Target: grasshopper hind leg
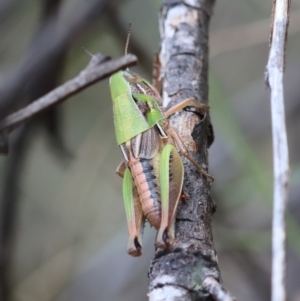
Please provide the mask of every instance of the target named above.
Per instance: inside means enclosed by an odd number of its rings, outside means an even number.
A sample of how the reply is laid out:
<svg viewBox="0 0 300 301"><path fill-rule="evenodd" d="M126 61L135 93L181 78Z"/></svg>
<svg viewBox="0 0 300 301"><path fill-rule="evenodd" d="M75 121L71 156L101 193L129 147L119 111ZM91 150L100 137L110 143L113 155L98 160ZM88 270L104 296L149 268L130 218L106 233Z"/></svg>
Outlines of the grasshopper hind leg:
<svg viewBox="0 0 300 301"><path fill-rule="evenodd" d="M161 154L160 169L161 198L161 222L159 230L157 235L156 242L156 246L160 248L168 248L173 244L175 237L174 225L175 223L176 213L182 190L184 173L183 163L177 150L173 145L167 144L163 149Z"/></svg>
<svg viewBox="0 0 300 301"><path fill-rule="evenodd" d="M141 256L142 252L142 247L141 232L143 225L144 221L144 217L141 206L137 190L133 182L132 177L130 170L127 167L124 173L123 186L123 195L128 227L129 235L127 250L128 254L135 257Z"/></svg>

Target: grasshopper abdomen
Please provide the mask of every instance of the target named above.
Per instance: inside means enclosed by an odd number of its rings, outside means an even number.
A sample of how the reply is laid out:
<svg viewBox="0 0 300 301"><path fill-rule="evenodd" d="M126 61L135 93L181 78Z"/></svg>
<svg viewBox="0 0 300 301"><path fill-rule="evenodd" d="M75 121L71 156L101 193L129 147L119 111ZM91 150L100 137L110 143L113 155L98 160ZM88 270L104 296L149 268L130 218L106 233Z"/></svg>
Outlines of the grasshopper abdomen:
<svg viewBox="0 0 300 301"><path fill-rule="evenodd" d="M129 160L128 164L135 186L137 190L144 215L150 224L152 226L157 230L159 229L161 221L161 197L159 181L159 175L157 166L159 163L159 153L152 159L145 159L133 158Z"/></svg>

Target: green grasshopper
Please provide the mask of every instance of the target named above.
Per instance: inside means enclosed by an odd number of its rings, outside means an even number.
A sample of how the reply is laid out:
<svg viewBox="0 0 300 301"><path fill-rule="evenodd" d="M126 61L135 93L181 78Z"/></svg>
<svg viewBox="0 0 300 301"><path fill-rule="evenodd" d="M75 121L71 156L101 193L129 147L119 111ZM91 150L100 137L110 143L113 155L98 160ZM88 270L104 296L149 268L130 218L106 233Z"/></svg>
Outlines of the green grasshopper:
<svg viewBox="0 0 300 301"><path fill-rule="evenodd" d="M194 99L187 99L169 109L165 112L162 111L162 100L158 91L146 80L137 74L128 70L122 70L112 75L110 79L110 88L113 105L115 129L117 142L123 154L124 160L118 167L116 172L123 178L123 195L128 226L129 236L127 251L131 256L140 256L142 252L141 232L145 219L158 231L156 239L156 247L164 249L171 247L175 239L174 226L177 208L181 196L184 177L184 167L178 151L193 163L199 172L213 181L213 177L204 172L198 164L193 160L179 135L169 123L168 117L188 106L193 106L201 110L209 110L207 105L197 103Z"/></svg>

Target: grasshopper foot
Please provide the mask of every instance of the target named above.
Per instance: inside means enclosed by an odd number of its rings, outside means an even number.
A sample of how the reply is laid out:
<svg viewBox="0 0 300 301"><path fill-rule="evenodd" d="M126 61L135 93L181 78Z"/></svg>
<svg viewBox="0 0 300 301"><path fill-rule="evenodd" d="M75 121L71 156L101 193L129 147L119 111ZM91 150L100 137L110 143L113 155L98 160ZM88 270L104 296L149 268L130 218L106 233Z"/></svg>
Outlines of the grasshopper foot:
<svg viewBox="0 0 300 301"><path fill-rule="evenodd" d="M164 249L168 248L172 246L174 241L174 235L169 232L171 231L167 228L163 229L160 229L157 235L156 243L156 247L163 249Z"/></svg>
<svg viewBox="0 0 300 301"><path fill-rule="evenodd" d="M131 239L129 238L127 249L128 254L134 257L138 257L142 255L142 246L140 242L139 241L138 237L134 237L134 239Z"/></svg>

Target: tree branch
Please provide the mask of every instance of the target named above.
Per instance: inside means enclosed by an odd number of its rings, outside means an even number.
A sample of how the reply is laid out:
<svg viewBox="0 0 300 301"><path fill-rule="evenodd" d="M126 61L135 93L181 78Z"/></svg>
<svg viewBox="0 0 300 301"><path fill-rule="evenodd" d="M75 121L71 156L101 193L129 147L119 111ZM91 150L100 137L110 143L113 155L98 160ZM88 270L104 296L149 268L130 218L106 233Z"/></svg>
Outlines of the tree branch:
<svg viewBox="0 0 300 301"><path fill-rule="evenodd" d="M78 8L74 9L65 20L68 20L60 27L64 30L60 30L59 34L53 36L52 31L53 26L57 26L55 18L39 31L39 38L35 40L31 46L31 50L28 55L24 58L24 62L21 67L11 74L6 76L6 80L0 84L0 120L18 108L23 94L26 93L27 82L34 76L38 76L43 69L49 64L51 64L51 58L64 49L69 45L79 32L82 32L84 28L94 20L98 18L106 4L112 1L106 0L92 0L86 5L82 6L82 9L78 10Z"/></svg>
<svg viewBox="0 0 300 301"><path fill-rule="evenodd" d="M157 250L149 270L149 297L151 301L166 300L210 300L217 295L216 291L221 288L221 279L217 261L217 257L213 241L211 223L211 216L215 209L215 205L212 199L210 191L210 182L198 173L190 162L184 159L185 175L184 192L190 196L187 202L180 204L177 215L176 226L176 240L171 250L163 251ZM163 108L170 107L184 99L192 97L204 103L208 103L208 27L215 0L164 0L160 16L161 46L160 58L161 68L161 77L163 81ZM198 116L193 113L183 111L171 117L171 124L177 129L195 160L201 164L203 168L207 168L208 159L207 148L212 142L212 129L208 115L201 123Z"/></svg>
<svg viewBox="0 0 300 301"><path fill-rule="evenodd" d="M286 252L285 248L286 242L286 223L285 218L286 204L288 197L289 167L288 151L284 105L284 97L283 76L285 60L285 51L289 18L290 0L278 0L273 1L272 22L270 41L270 49L266 75L266 81L271 90L271 109L272 121L273 153L274 177L273 200L274 204L273 211L272 238L272 301L282 301L286 300Z"/></svg>
<svg viewBox="0 0 300 301"><path fill-rule="evenodd" d="M53 90L49 93L30 104L24 108L6 117L0 124L0 135L4 136L3 134L11 131L17 126L38 114L61 102L76 93L84 89L94 83L109 76L117 71L133 65L137 62L136 56L130 54L115 60L106 62L96 66L88 65L79 75Z"/></svg>

